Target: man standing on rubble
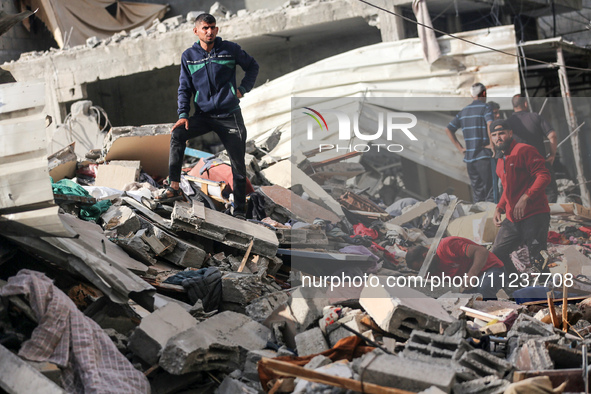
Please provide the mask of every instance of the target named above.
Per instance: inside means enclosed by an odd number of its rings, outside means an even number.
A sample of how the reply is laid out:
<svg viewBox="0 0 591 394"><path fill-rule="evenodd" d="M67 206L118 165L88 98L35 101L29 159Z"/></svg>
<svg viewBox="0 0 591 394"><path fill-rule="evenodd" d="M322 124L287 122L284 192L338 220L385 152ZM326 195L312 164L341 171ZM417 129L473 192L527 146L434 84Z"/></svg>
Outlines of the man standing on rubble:
<svg viewBox="0 0 591 394"><path fill-rule="evenodd" d="M169 173L170 186L157 197L155 201L166 202L185 199L180 186L180 174L187 140L213 131L218 135L230 158L233 177L233 188L234 199L232 213L235 217L245 218L246 210L246 168L245 163L246 131L239 104L239 99L254 86L259 69L258 63L235 43L217 37L218 29L215 18L211 15L203 13L196 18L193 32L200 39L182 54L178 94L178 109L179 119L173 127L170 146ZM240 85L236 86L236 65L240 66L246 73ZM195 113L189 118L190 102L193 97Z"/></svg>
<svg viewBox="0 0 591 394"><path fill-rule="evenodd" d="M496 294L501 288L503 281L501 277L505 273L503 263L492 253L482 246L468 239L460 237L446 237L441 240L432 261L431 277L446 274L451 277L466 277L463 292L480 293L486 299L496 298ZM423 246L416 246L409 248L406 257L406 263L409 268L419 271L428 252L427 248ZM476 276L478 280L470 280Z"/></svg>
<svg viewBox="0 0 591 394"><path fill-rule="evenodd" d="M498 160L496 170L503 187L503 193L494 213L494 224L500 228L493 245L492 252L502 260L508 272L516 272L515 268L510 259L509 255L523 243L528 247L530 264L534 272L541 272L546 269L540 252L546 249L550 218L548 201L544 190L550 181L550 174L545 165L545 160L533 146L517 142L514 138L509 122L505 120L495 120L490 127L492 140L501 156ZM506 219L501 220L502 213L506 213Z"/></svg>
<svg viewBox="0 0 591 394"><path fill-rule="evenodd" d="M493 171L492 167L493 147L490 141L490 135L488 131L488 126L494 120L492 110L486 103L487 98L485 85L476 82L471 88L471 95L474 100L471 104L461 110L445 129L446 134L457 149L463 154L471 184L474 202L487 201L494 201L493 188ZM456 137L455 133L461 127L467 147L463 147Z"/></svg>
<svg viewBox="0 0 591 394"><path fill-rule="evenodd" d="M512 103L514 111L513 115L508 120L515 140L535 147L540 154L546 158L546 167L549 171L551 176L551 180L545 192L549 202L554 203L557 201L558 193L558 189L553 168L553 164L556 157L557 147L557 135L550 124L538 114L530 111L527 99L520 94L518 94L512 97ZM550 142L550 152L547 157L544 141L546 137Z"/></svg>

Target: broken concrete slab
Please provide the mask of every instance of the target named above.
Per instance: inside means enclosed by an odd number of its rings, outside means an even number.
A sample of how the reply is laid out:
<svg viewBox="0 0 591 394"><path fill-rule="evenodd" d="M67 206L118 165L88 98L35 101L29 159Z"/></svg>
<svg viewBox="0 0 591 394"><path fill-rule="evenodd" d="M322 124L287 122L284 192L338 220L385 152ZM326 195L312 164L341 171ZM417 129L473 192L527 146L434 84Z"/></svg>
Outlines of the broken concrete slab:
<svg viewBox="0 0 591 394"><path fill-rule="evenodd" d="M131 183L138 181L141 167L140 161L130 161L132 160L117 161L113 160L106 164L99 165L97 169L97 174L95 182L95 186L100 186L107 187L119 190L125 190L125 186Z"/></svg>
<svg viewBox="0 0 591 394"><path fill-rule="evenodd" d="M499 230L499 227L495 226L493 221L494 209L488 211L464 216L457 218L450 222L447 228L447 231L450 236L457 236L469 239L475 242L480 243L494 242L496 236Z"/></svg>
<svg viewBox="0 0 591 394"><path fill-rule="evenodd" d="M153 365L157 363L161 351L167 343L170 338L190 328L194 327L199 323L187 311L180 306L174 303L169 303L141 320L140 324L133 332L129 339L128 348L135 354L150 365Z"/></svg>
<svg viewBox="0 0 591 394"><path fill-rule="evenodd" d="M457 319L461 316L463 312L460 308L465 307L472 308L475 300L483 298L479 295L473 294L455 293L449 292L437 298L437 300L442 307L452 316Z"/></svg>
<svg viewBox="0 0 591 394"><path fill-rule="evenodd" d="M313 354L317 354L329 349L329 347L323 333L319 327L314 328L298 334L295 336L296 348L300 357L308 356Z"/></svg>
<svg viewBox="0 0 591 394"><path fill-rule="evenodd" d="M328 325L326 328L329 346L332 347L340 340L355 334L341 326L345 326L359 333L362 333L367 330L367 326L363 325L361 321L365 314L360 309L354 309L343 316L334 324Z"/></svg>
<svg viewBox="0 0 591 394"><path fill-rule="evenodd" d="M154 178L160 177L165 178L168 174L168 164L170 141L170 134L173 124L159 124L155 125L148 125L137 127L133 126L119 127L113 127L109 132L104 140L103 149L106 152L105 161L120 160L139 160L144 171L149 174Z"/></svg>
<svg viewBox="0 0 591 394"><path fill-rule="evenodd" d="M43 375L43 374L0 344L0 388L11 394L24 393L36 393L59 394L67 393L55 383Z"/></svg>
<svg viewBox="0 0 591 394"><path fill-rule="evenodd" d="M171 263L177 265L184 267L197 268L201 268L208 255L206 251L199 247L171 235L157 227L153 227L154 235L165 247L165 250L161 252L158 256Z"/></svg>
<svg viewBox="0 0 591 394"><path fill-rule="evenodd" d="M256 299L246 306L246 314L252 319L260 323L264 322L277 308L287 303L290 297L289 293L283 291L273 293Z"/></svg>
<svg viewBox="0 0 591 394"><path fill-rule="evenodd" d="M320 226L312 225L304 228L292 229L276 229L276 234L281 245L308 245L309 247L314 246L327 246L329 242L325 230Z"/></svg>
<svg viewBox="0 0 591 394"><path fill-rule="evenodd" d="M49 174L55 183L62 179L66 178L70 179L75 177L78 159L74 150L75 143L71 143L71 144L56 152L49 156L48 157L48 166Z"/></svg>
<svg viewBox="0 0 591 394"><path fill-rule="evenodd" d="M229 311L225 311L214 316L181 333L170 339L162 352L159 364L163 369L172 374L178 375L189 372L209 371L214 370L229 372L241 367L245 360L247 351L261 350L266 346L268 337L270 333L269 329L244 315Z"/></svg>
<svg viewBox="0 0 591 394"><path fill-rule="evenodd" d="M27 250L31 250L67 270L80 274L86 278L114 302L122 304L126 304L130 298L149 310L153 309L153 296L155 289L133 273L145 274L148 268L146 265L130 257L124 250L107 239L104 235L99 225L81 220L71 215L60 215L62 221L72 228L79 234L79 238L47 237L8 237Z"/></svg>
<svg viewBox="0 0 591 394"><path fill-rule="evenodd" d="M177 229L197 234L206 238L211 239L242 250L248 250L252 241L251 253L273 258L277 252L278 244L277 237L273 231L265 227L250 222L235 218L229 215L207 208L201 203L194 201L192 204L183 202L176 202L172 216L173 227Z"/></svg>
<svg viewBox="0 0 591 394"><path fill-rule="evenodd" d="M263 186L259 189L266 198L265 209L270 217L279 222L284 223L291 219L303 221L307 223L311 223L318 218L329 221L332 223L337 223L341 220L336 214L328 210L313 202L304 199L291 191L279 185Z"/></svg>
<svg viewBox="0 0 591 394"><path fill-rule="evenodd" d="M122 237L126 237L137 232L141 228L141 224L139 218L132 209L126 206L119 205L112 205L105 213L100 216L104 223L102 228L105 230L117 230L117 234Z"/></svg>
<svg viewBox="0 0 591 394"><path fill-rule="evenodd" d="M455 371L451 368L439 365L434 365L420 361L408 359L382 353L378 351L374 351L364 356L358 366L358 373L363 373L363 380L371 383L378 384L382 386L391 387L416 392L427 389L433 385L447 393L451 392L452 387L455 382Z"/></svg>
<svg viewBox="0 0 591 394"><path fill-rule="evenodd" d="M154 265L157 261L154 257L148 244L144 243L143 237L147 231L147 229L140 229L137 233L132 235L128 237L120 237L116 239L116 243L132 257L142 262L147 265Z"/></svg>
<svg viewBox="0 0 591 394"><path fill-rule="evenodd" d="M239 304L245 306L262 295L264 290L264 286L261 282L258 276L251 274L246 274L235 272L226 274L222 278L222 300L225 302L230 302Z"/></svg>
<svg viewBox="0 0 591 394"><path fill-rule="evenodd" d="M409 288L387 286L386 277L377 276L380 285L373 287L368 285L362 290L359 301L361 305L374 320L380 328L388 332L404 338L409 338L412 330L419 328L439 333L440 328L444 328L455 321L440 305L435 299L428 297L416 290Z"/></svg>

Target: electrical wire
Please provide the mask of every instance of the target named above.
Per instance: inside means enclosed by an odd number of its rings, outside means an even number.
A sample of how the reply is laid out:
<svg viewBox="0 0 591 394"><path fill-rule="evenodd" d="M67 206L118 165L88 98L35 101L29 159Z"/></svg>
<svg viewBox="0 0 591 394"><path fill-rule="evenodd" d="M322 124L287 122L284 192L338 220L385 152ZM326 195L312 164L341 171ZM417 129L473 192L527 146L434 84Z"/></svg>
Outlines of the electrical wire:
<svg viewBox="0 0 591 394"><path fill-rule="evenodd" d="M409 22L413 23L432 30L442 35L446 35L452 38L492 51L516 58L521 58L529 61L554 67L559 67L558 63L553 63L519 55L520 54L514 54L501 50L460 37L435 28L419 22L407 17L371 3L365 0L357 0L360 2L384 12L398 17ZM564 65L564 68L568 69L591 72L591 69Z"/></svg>

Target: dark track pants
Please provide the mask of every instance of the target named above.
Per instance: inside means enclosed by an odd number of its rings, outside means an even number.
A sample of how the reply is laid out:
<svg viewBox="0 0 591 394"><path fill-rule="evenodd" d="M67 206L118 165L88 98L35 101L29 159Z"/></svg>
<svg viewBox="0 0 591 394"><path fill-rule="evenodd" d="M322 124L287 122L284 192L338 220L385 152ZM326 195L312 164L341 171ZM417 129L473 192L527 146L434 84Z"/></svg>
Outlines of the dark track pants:
<svg viewBox="0 0 591 394"><path fill-rule="evenodd" d="M181 126L174 129L171 138L169 162L169 177L170 181L180 182L180 177L185 149L187 140L200 136L212 131L218 135L228 154L231 162L233 181L234 207L236 212L246 212L246 177L245 154L247 133L240 109L226 117L213 117L206 114L196 114L189 118L189 125L188 130Z"/></svg>
<svg viewBox="0 0 591 394"><path fill-rule="evenodd" d="M466 163L468 173L472 188L473 200L474 202L487 201L494 202L493 189L492 158L484 158L476 161Z"/></svg>

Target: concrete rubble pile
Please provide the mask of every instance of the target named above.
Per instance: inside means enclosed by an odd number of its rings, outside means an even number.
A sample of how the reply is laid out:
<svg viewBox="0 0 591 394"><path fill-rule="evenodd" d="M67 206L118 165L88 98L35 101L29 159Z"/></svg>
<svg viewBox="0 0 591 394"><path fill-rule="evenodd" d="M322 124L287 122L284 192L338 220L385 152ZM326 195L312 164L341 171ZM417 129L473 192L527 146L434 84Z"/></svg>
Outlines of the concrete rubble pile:
<svg viewBox="0 0 591 394"><path fill-rule="evenodd" d="M188 148L181 186L189 198L166 205L155 203L152 195L163 185L161 151L137 154L137 145L147 147L166 138L170 124L110 129L103 146L79 161L69 148L49 156L55 199L62 209L61 217L78 233L78 238L33 237L1 231L0 256L0 287L0 351L15 361L0 373L0 386L12 393L43 387L56 392L73 387L66 382L72 372L50 352L43 358L27 359L24 351L40 334L37 329L49 313L13 289L24 274L54 281L53 295L67 298L92 328L96 326L138 375L140 382L128 392L140 392L149 384L153 393L171 393L194 389L222 393L358 391L391 392L502 393L512 385L531 382L572 391L583 390L582 364L591 335L591 299L575 294L590 290L589 210L576 204L554 204L548 258L552 273L576 273L576 282L568 295L576 298L560 316L545 298L549 288L527 288L498 294L499 300L485 301L479 294L463 294L451 284L434 286L408 281L406 287L386 285L388 279L413 278L417 273L405 265L406 250L413 245L428 245L437 238L437 230L490 245L496 233L489 204L456 204L455 196L444 194L422 202L405 196L404 188L398 188L398 198L387 206L380 197L380 187L358 189L347 181L368 175L367 159L350 162L351 154L314 162L312 155L297 162L272 158L267 154L281 137L277 133L261 146L248 142L247 163L252 190L247 221L228 216L227 157ZM343 278L349 274L367 278L365 282L351 285L322 278ZM515 261L526 261L520 249L513 256ZM14 368L23 378L15 381ZM59 316L67 310L51 310Z"/></svg>

